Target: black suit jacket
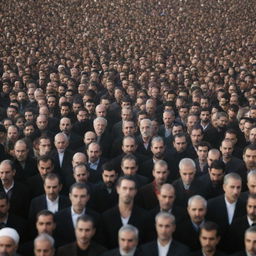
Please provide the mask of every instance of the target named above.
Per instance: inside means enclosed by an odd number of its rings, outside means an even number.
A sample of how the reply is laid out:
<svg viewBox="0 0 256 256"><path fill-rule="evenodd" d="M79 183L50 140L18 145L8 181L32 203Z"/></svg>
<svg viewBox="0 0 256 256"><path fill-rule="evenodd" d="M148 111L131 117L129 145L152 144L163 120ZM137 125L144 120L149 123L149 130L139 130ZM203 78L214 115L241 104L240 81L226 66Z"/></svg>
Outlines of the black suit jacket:
<svg viewBox="0 0 256 256"><path fill-rule="evenodd" d="M15 215L9 214L7 220L6 227L14 228L18 233L20 236L21 241L23 241L27 239L27 223L24 219L20 217Z"/></svg>
<svg viewBox="0 0 256 256"><path fill-rule="evenodd" d="M246 252L245 251L242 251L238 252L234 254L230 255L233 256L247 256Z"/></svg>
<svg viewBox="0 0 256 256"><path fill-rule="evenodd" d="M83 138L74 132L71 132L69 136L69 144L68 149L72 151L75 151L84 144L83 139Z"/></svg>
<svg viewBox="0 0 256 256"><path fill-rule="evenodd" d="M99 162L97 166L97 169L96 170L89 168L90 175L89 177L89 181L93 183L97 183L101 181L102 179L102 168L103 164L107 162L107 159L103 157L100 157ZM90 167L89 161L88 164Z"/></svg>
<svg viewBox="0 0 256 256"><path fill-rule="evenodd" d="M202 252L202 250L198 250L200 251L197 251L193 253L192 252L190 256L204 256ZM226 254L222 253L224 252L216 251L214 255L212 256L226 256Z"/></svg>
<svg viewBox="0 0 256 256"><path fill-rule="evenodd" d="M137 151L146 156L152 157L151 146L151 139L150 139L147 149L145 148L143 140L141 135L140 135L136 138L137 140L137 145L138 143Z"/></svg>
<svg viewBox="0 0 256 256"><path fill-rule="evenodd" d="M226 204L225 202L224 195L220 196L209 200L207 206L207 219L211 221L216 222L220 227L222 234L224 235L229 227L228 216ZM246 207L244 202L240 199L238 199L235 209L235 210L233 218L231 225L234 221L234 220L245 215L246 213Z"/></svg>
<svg viewBox="0 0 256 256"><path fill-rule="evenodd" d="M44 182L40 174L38 174L34 176L27 179L27 182L31 198L33 198L41 195L45 193L44 188Z"/></svg>
<svg viewBox="0 0 256 256"><path fill-rule="evenodd" d="M104 253L102 256L121 256L119 249L120 248L116 248L116 249L111 250ZM143 256L141 251L140 248L137 248L134 254L134 256Z"/></svg>
<svg viewBox="0 0 256 256"><path fill-rule="evenodd" d="M172 183L175 189L176 195L175 204L176 204L182 207L187 207L187 204L188 200L191 196L199 194L200 195L202 194L201 187L202 189L202 184L199 180L195 178L192 182L188 190L185 190L183 183L181 179L178 179Z"/></svg>
<svg viewBox="0 0 256 256"><path fill-rule="evenodd" d="M180 243L174 240L172 240L171 244L168 251L167 256L184 256L189 255L189 249L187 246ZM157 241L152 241L152 242L142 245L142 247L141 247L143 255L150 256L158 256L158 248Z"/></svg>
<svg viewBox="0 0 256 256"><path fill-rule="evenodd" d="M20 216L24 218L27 218L29 205L30 201L30 197L28 188L23 184L15 181L14 184L14 185L11 191L11 195L10 199L8 195L7 195L9 199L10 205L9 213L12 214L14 214ZM2 183L0 183L0 191L4 192L5 194L5 191L2 185Z"/></svg>
<svg viewBox="0 0 256 256"><path fill-rule="evenodd" d="M76 240L74 228L71 213L71 207L64 209L56 213L55 217L56 223L56 231L55 233L57 242L61 245L67 244L72 242ZM96 212L90 209L86 208L86 210L85 214L87 214L94 218L96 225L96 227L100 220L100 215Z"/></svg>
<svg viewBox="0 0 256 256"><path fill-rule="evenodd" d="M120 212L118 206L115 206L115 207L108 210L102 214L103 224L103 228L107 241L106 243L109 248L114 248L118 246L118 233L119 229L123 226L121 219ZM143 209L134 205L133 208L131 215L129 219L128 224L131 224L137 227L139 231L139 236L142 241L147 239L147 232L149 216L147 212Z"/></svg>
<svg viewBox="0 0 256 256"><path fill-rule="evenodd" d="M76 242L74 242L65 245L59 248L57 252L57 256L76 256L77 254L77 246ZM90 256L99 256L106 251L106 248L105 248L99 244L95 242L91 241L91 242L87 250L87 255Z"/></svg>

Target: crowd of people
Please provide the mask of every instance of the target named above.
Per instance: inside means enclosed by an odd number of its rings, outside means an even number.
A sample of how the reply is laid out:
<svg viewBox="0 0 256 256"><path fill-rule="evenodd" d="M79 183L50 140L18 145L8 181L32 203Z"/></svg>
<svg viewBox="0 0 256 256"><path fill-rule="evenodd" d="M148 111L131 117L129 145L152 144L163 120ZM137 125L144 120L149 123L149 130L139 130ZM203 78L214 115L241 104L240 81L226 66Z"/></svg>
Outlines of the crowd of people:
<svg viewBox="0 0 256 256"><path fill-rule="evenodd" d="M45 256L85 255L90 256L170 256L221 256L225 255L256 256L256 134L256 51L255 18L256 6L254 1L222 0L211 1L201 0L112 0L108 1L90 0L9 0L1 5L0 20L0 255Z"/></svg>

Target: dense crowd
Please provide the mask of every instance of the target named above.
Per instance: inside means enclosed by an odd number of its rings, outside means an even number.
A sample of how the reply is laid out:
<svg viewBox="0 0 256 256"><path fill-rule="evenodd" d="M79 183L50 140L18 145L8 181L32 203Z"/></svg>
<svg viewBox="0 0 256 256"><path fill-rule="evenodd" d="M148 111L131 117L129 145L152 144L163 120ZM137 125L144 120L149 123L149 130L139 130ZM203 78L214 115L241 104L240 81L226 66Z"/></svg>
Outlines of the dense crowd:
<svg viewBox="0 0 256 256"><path fill-rule="evenodd" d="M256 6L254 1L223 0L210 1L202 0L111 0L107 1L91 0L8 0L0 6L0 177L0 255L47 256L83 255L126 256L146 256L187 255L218 256L231 254L252 256L256 255L256 192L256 23L255 17Z"/></svg>

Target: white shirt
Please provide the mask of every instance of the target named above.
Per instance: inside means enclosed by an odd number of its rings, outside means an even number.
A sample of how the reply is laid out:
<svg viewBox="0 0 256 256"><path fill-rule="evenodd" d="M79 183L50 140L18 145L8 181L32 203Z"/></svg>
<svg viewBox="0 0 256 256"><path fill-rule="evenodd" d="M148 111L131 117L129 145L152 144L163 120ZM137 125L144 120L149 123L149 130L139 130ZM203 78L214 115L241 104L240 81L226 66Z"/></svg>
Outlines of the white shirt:
<svg viewBox="0 0 256 256"><path fill-rule="evenodd" d="M233 219L234 213L235 212L236 202L234 203L229 203L226 199L225 197L226 208L227 207L228 218L229 224L231 224Z"/></svg>
<svg viewBox="0 0 256 256"><path fill-rule="evenodd" d="M253 222L247 215L247 219L250 227L251 226L254 225L252 224L256 222Z"/></svg>
<svg viewBox="0 0 256 256"><path fill-rule="evenodd" d="M8 194L8 193L14 186L14 181L13 181L11 186L7 189L3 186L5 193Z"/></svg>
<svg viewBox="0 0 256 256"><path fill-rule="evenodd" d="M123 225L127 225L129 221L129 219L130 217L125 218L121 217L121 220Z"/></svg>
<svg viewBox="0 0 256 256"><path fill-rule="evenodd" d="M60 167L62 167L63 160L64 156L64 152L60 153L61 152L58 152L59 162L60 163Z"/></svg>
<svg viewBox="0 0 256 256"><path fill-rule="evenodd" d="M169 250L169 248L171 244L172 240L168 241L170 242L164 246L163 247L157 239L158 251L158 255L161 256L167 256L167 254Z"/></svg>
<svg viewBox="0 0 256 256"><path fill-rule="evenodd" d="M47 209L53 213L56 213L58 211L58 207L59 197L57 197L57 199L53 201L51 201L46 195Z"/></svg>
<svg viewBox="0 0 256 256"><path fill-rule="evenodd" d="M93 163L89 162L89 165L91 169L96 170L97 170L97 169L100 159L97 160L97 161Z"/></svg>
<svg viewBox="0 0 256 256"><path fill-rule="evenodd" d="M81 214L79 214L75 213L72 207L71 208L71 212L72 220L74 228L75 228L77 221L77 219L81 216L85 214L85 209L83 210Z"/></svg>

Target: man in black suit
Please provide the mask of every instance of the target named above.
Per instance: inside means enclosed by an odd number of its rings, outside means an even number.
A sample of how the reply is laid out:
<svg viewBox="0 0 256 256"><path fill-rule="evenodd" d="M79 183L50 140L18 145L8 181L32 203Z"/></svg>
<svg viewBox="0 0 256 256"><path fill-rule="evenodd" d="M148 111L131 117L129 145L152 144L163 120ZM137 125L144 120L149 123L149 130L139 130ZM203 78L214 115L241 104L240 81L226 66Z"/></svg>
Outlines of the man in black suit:
<svg viewBox="0 0 256 256"><path fill-rule="evenodd" d="M244 234L247 228L256 224L256 195L254 194L249 194L249 195L247 200L246 209L247 214L241 218L237 218L232 224L229 230L227 237L229 241L229 246L228 251L231 252L239 251L244 249L244 244L243 242Z"/></svg>
<svg viewBox="0 0 256 256"><path fill-rule="evenodd" d="M4 192L7 196L10 203L10 207L9 212L12 214L18 215L24 218L27 218L29 203L29 191L27 187L23 184L19 182L14 179L16 172L14 168L13 162L10 160L3 160L0 165L0 178L1 180L0 191Z"/></svg>
<svg viewBox="0 0 256 256"><path fill-rule="evenodd" d="M47 255L48 256L53 256L55 255L54 240L51 236L45 233L44 233L37 236L34 241L34 255L37 256ZM28 254L31 255L33 254ZM28 255L27 253L26 255Z"/></svg>
<svg viewBox="0 0 256 256"><path fill-rule="evenodd" d="M175 115L174 111L170 110L165 110L162 115L163 125L160 126L159 131L159 135L166 139L172 135L171 130L173 123L175 119Z"/></svg>
<svg viewBox="0 0 256 256"><path fill-rule="evenodd" d="M140 188L145 185L149 182L148 178L138 174L138 163L137 159L134 155L130 154L126 154L122 159L121 164L122 174L125 175L129 176L133 176L136 181L138 188Z"/></svg>
<svg viewBox="0 0 256 256"><path fill-rule="evenodd" d="M201 189L202 185L200 181L199 180L195 178L196 171L196 167L194 161L189 158L185 158L181 160L179 164L179 168L180 178L173 182L173 185L175 189L176 193L176 199L175 203L180 206L186 207L189 198L194 195L199 194L201 193Z"/></svg>
<svg viewBox="0 0 256 256"><path fill-rule="evenodd" d="M254 226L250 226L245 232L244 238L245 250L238 252L234 254L231 255L233 256L252 256L256 255L256 227Z"/></svg>
<svg viewBox="0 0 256 256"><path fill-rule="evenodd" d="M87 153L88 159L88 165L90 169L90 181L94 183L96 183L100 181L102 173L102 165L107 161L105 157L104 159L102 156L102 152L100 144L96 142L93 142L88 145Z"/></svg>
<svg viewBox="0 0 256 256"><path fill-rule="evenodd" d="M44 180L44 188L45 194L34 198L31 202L30 207L29 214L29 218L30 222L34 224L35 219L38 212L42 210L46 209L54 213L55 213L61 210L70 206L70 202L69 198L59 194L62 188L62 185L60 179L58 175L54 173L51 173L47 174Z"/></svg>
<svg viewBox="0 0 256 256"><path fill-rule="evenodd" d="M199 250L193 253L191 253L191 256L224 256L227 255L217 250L217 248L216 248L220 240L220 236L219 229L218 225L213 222L206 222L201 226L200 231L200 233L199 238L201 246L201 250Z"/></svg>
<svg viewBox="0 0 256 256"><path fill-rule="evenodd" d="M142 245L141 249L142 249L142 255L153 256L165 255L170 256L180 256L189 255L189 248L186 246L174 240L173 239L173 234L175 230L176 227L175 222L175 218L172 214L165 212L161 212L155 217L156 222L157 240L155 240L146 244Z"/></svg>
<svg viewBox="0 0 256 256"><path fill-rule="evenodd" d="M102 256L119 256L123 255L138 256L142 255L141 250L137 248L139 236L139 232L137 228L135 226L127 224L127 225L122 226L119 230L118 235L118 239L119 247L115 249L109 251L103 254Z"/></svg>
<svg viewBox="0 0 256 256"><path fill-rule="evenodd" d="M249 172L253 170L256 170L256 145L254 144L250 144L244 148L243 155L243 160L245 164L246 168L246 171Z"/></svg>
<svg viewBox="0 0 256 256"><path fill-rule="evenodd" d="M147 240L148 220L148 216L147 212L143 209L134 205L134 198L137 192L137 187L136 182L133 176L123 176L118 179L117 186L117 192L119 197L118 200L118 205L104 212L102 216L103 220L103 228L105 232L105 236L107 239L107 244L110 249L117 247L118 243L117 239L118 235L118 231L120 227L126 224L131 224L135 226L139 229L140 235L140 239Z"/></svg>
<svg viewBox="0 0 256 256"><path fill-rule="evenodd" d="M95 223L98 224L99 220L99 214L94 211L90 209L86 206L90 198L90 194L89 189L85 184L78 183L74 183L71 187L69 196L71 203L71 207L69 207L60 211L56 214L56 237L57 241L59 241L61 245L75 241L75 230L74 230L78 217L85 215L89 215L95 219ZM65 223L65 225L62 224Z"/></svg>
<svg viewBox="0 0 256 256"><path fill-rule="evenodd" d="M94 188L94 194L92 199L93 201L93 207L97 212L102 213L107 210L115 206L118 202L118 196L116 190L115 184L118 177L118 173L115 169L111 163L107 162L108 163L103 164L102 169L103 169L102 174L102 181L97 184Z"/></svg>
<svg viewBox="0 0 256 256"><path fill-rule="evenodd" d="M199 179L202 183L202 193L205 199L210 199L221 195L224 193L223 186L223 181L225 173L225 164L220 160L214 160L210 166L208 171L209 172L204 175L200 176Z"/></svg>
<svg viewBox="0 0 256 256"><path fill-rule="evenodd" d="M53 161L50 157L45 155L38 158L37 163L38 174L31 177L27 179L27 183L29 188L31 198L44 194L44 180L46 176L48 173L52 173L54 170L54 165Z"/></svg>
<svg viewBox="0 0 256 256"><path fill-rule="evenodd" d="M154 179L153 182L146 185L139 189L136 199L136 203L145 209L150 210L157 206L158 205L158 201L157 196L159 193L160 189L163 184L167 182L167 180L169 173L168 167L167 163L163 160L159 160L155 162L153 169L153 175Z"/></svg>
<svg viewBox="0 0 256 256"><path fill-rule="evenodd" d="M195 195L190 198L188 202L187 211L188 211L189 219L177 225L177 228L174 237L179 241L189 246L192 251L198 250L200 248L199 235L200 227L204 224L205 220L205 216L207 211L207 202L203 197L199 195Z"/></svg>
<svg viewBox="0 0 256 256"><path fill-rule="evenodd" d="M69 243L63 246L58 249L57 256L62 256L81 255L96 256L100 255L106 251L106 248L105 248L101 245L93 241L92 240L92 239L96 232L96 228L94 222L94 221L91 216L85 215L81 215L83 216L78 217L75 226L75 238L76 236L75 242Z"/></svg>
<svg viewBox="0 0 256 256"><path fill-rule="evenodd" d="M241 190L242 182L241 178L238 174L234 173L230 173L226 175L225 174L223 187L225 194L209 200L208 205L207 219L217 223L220 226L223 237L227 230L233 222L236 219L246 214L245 207L245 203L239 198Z"/></svg>
<svg viewBox="0 0 256 256"><path fill-rule="evenodd" d="M247 177L247 186L248 190L242 193L241 192L240 198L244 201L246 202L249 194L256 194L256 170L254 171L252 171L248 172Z"/></svg>

